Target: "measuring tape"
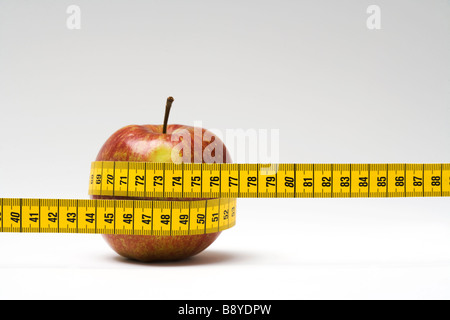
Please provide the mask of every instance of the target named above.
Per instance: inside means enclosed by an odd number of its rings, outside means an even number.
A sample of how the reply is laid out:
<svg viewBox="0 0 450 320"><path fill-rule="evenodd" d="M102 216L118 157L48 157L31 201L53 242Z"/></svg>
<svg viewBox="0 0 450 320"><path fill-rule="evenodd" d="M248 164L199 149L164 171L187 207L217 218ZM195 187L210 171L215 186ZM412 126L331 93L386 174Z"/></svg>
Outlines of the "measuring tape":
<svg viewBox="0 0 450 320"><path fill-rule="evenodd" d="M450 196L450 164L203 164L183 164L132 162L93 162L91 170L89 194L93 195L134 197L219 198L299 198L386 197L436 197Z"/></svg>
<svg viewBox="0 0 450 320"><path fill-rule="evenodd" d="M156 201L134 200L75 200L53 199L0 199L1 207L1 232L63 233L90 233L113 234L144 235L167 236L204 234L218 232L230 228L236 224L236 199L217 199L197 201Z"/></svg>
<svg viewBox="0 0 450 320"><path fill-rule="evenodd" d="M0 199L0 232L67 233L90 233L169 236L206 234L222 231L234 226L236 222L236 198L321 198L366 197L450 197L450 164L185 164L99 161L92 163L89 184L89 194L93 196L112 197L151 198L144 200L115 200L17 199ZM169 201L177 198L183 201ZM206 198L210 200L194 200Z"/></svg>

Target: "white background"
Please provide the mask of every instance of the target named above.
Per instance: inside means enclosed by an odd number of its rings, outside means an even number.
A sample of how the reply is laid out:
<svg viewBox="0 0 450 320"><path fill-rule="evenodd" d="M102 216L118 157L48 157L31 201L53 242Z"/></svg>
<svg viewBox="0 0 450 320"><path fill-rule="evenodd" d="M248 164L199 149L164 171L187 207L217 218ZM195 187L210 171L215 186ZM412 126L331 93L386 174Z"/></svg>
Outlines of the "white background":
<svg viewBox="0 0 450 320"><path fill-rule="evenodd" d="M280 129L279 161L303 163L449 162L450 154L448 146L450 109L450 2L442 0L390 1L323 0L319 1L112 1L0 0L0 197L87 198L88 170L102 144L116 130L128 124L161 124L166 96L176 97L170 122L191 125L200 120L205 128L222 129ZM117 256L98 235L0 234L0 298L241 299L450 299L450 201L442 198L413 199L239 199L237 226L227 231L205 252L184 262L145 264L128 261ZM381 7L381 30L368 30L366 8L373 3ZM81 7L81 30L66 29L67 9L72 3Z"/></svg>

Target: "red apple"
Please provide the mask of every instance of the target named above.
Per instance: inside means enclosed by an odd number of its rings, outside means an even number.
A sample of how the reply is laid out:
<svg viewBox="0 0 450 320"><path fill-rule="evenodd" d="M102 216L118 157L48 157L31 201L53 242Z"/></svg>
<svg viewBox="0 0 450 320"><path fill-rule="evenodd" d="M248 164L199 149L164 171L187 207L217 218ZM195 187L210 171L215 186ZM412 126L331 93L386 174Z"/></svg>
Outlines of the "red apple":
<svg viewBox="0 0 450 320"><path fill-rule="evenodd" d="M146 162L158 162L173 163L172 151L182 157L182 162L201 163L225 163L231 159L226 148L219 138L207 130L184 125L167 125L168 117L173 100L170 96L167 101L164 125L131 125L120 129L111 136L102 147L95 161L123 161ZM102 235L108 244L121 256L132 259L147 262L151 261L174 260L184 259L200 253L214 242L221 232L207 234L176 236L150 236L128 235ZM213 140L224 149L214 150L209 153L204 151L210 145ZM118 199L123 197L94 196L93 199ZM180 151L180 141L183 141L185 148ZM171 201L184 200L195 200L193 199L171 199ZM166 199L144 198L150 200L168 200ZM189 137L190 141L182 140ZM183 138L178 137L183 132ZM139 199L137 198L125 198L129 199ZM209 137L204 139L205 135Z"/></svg>

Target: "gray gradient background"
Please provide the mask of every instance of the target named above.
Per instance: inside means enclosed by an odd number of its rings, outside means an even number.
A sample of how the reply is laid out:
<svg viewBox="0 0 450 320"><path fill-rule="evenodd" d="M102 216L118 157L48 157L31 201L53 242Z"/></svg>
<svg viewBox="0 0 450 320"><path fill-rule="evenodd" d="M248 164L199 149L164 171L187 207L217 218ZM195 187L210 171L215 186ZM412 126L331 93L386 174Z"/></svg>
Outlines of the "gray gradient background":
<svg viewBox="0 0 450 320"><path fill-rule="evenodd" d="M280 129L279 162L450 162L450 0L404 1L327 0L309 1L55 1L0 0L0 197L86 198L88 167L103 143L117 128L134 123L162 123L164 102L168 94L176 97L170 122L190 125L201 120L204 127L221 130L237 128ZM291 199L239 200L238 226L228 231L204 254L181 264L142 265L121 261L97 235L38 235L0 234L0 298L10 298L290 298L450 298L450 224L449 199ZM82 7L81 30L66 29L66 8L73 3ZM366 29L367 9L372 3L381 6L381 30ZM216 287L202 289L212 282Z"/></svg>

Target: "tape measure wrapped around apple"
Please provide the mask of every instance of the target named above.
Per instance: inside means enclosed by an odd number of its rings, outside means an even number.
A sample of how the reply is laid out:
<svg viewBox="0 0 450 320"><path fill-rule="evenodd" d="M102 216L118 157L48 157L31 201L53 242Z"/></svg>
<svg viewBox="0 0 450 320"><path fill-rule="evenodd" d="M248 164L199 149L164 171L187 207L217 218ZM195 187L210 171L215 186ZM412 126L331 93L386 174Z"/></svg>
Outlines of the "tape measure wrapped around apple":
<svg viewBox="0 0 450 320"><path fill-rule="evenodd" d="M174 163L173 154L177 155L176 161L181 161L185 163L229 163L231 158L225 146L219 138L206 129L175 124L168 125L169 115L174 98L168 97L166 105L166 110L163 125L129 125L118 130L107 140L97 155L96 161L118 161L137 162ZM107 243L121 256L132 259L147 262L151 261L176 260L184 259L195 255L203 251L215 241L221 232L189 235L138 235L104 234L103 236ZM93 195L93 199L159 200L172 201L191 201L203 199L174 198L140 198L99 196ZM224 150L215 149L210 153L204 151L210 143L202 138L207 135L216 142L215 146L220 145Z"/></svg>

